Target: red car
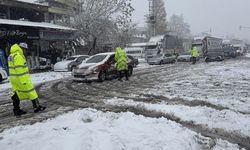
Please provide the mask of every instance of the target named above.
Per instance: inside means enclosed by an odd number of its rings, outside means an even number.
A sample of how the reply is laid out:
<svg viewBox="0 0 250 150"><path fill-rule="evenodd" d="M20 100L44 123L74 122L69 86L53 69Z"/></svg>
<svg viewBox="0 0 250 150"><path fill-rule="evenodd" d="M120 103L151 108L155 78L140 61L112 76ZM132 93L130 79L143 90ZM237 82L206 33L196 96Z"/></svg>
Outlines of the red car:
<svg viewBox="0 0 250 150"><path fill-rule="evenodd" d="M115 57L115 53L114 52L111 52L107 53L100 53L92 56L82 63L76 68L72 71L73 79L74 80L76 81L93 80L103 81L107 79L113 79L117 77L118 75L118 73L115 66L116 64L114 57ZM133 73L133 69L135 65L133 61L128 57L128 69L129 75L130 77Z"/></svg>

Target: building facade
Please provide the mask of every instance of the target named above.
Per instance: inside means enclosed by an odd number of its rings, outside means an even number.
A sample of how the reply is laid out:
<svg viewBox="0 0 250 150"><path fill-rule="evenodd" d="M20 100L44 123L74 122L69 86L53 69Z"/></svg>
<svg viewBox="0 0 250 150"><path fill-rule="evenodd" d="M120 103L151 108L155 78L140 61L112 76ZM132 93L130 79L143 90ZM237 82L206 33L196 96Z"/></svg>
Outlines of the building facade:
<svg viewBox="0 0 250 150"><path fill-rule="evenodd" d="M39 0L38 2L42 4L47 5L49 6L48 11L48 12L46 15L46 22L54 23L57 24L66 25L70 24L71 21L74 16L79 13L80 9L79 0Z"/></svg>
<svg viewBox="0 0 250 150"><path fill-rule="evenodd" d="M64 26L57 24L50 23L49 16L51 7L48 5L51 3L33 1L31 0L0 0L0 49L4 50L7 58L9 54L10 48L12 44L22 42L27 42L29 46L30 53L28 59L29 65L31 69L39 68L40 64L40 57L46 58L51 61L57 59L54 57L63 57L63 54L71 48L69 44L75 31L74 29Z"/></svg>

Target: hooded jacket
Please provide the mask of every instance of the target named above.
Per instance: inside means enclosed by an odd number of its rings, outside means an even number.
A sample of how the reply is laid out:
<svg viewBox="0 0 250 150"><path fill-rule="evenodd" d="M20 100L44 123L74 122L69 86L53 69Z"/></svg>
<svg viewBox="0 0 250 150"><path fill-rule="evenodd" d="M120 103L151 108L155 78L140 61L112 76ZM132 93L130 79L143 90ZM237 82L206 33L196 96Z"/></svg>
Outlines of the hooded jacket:
<svg viewBox="0 0 250 150"><path fill-rule="evenodd" d="M192 57L193 57L197 58L199 55L199 53L197 47L193 47L192 50Z"/></svg>
<svg viewBox="0 0 250 150"><path fill-rule="evenodd" d="M12 94L16 93L17 94L19 99L22 100L26 99L33 100L37 99L38 97L36 90L35 90L30 78L29 70L27 64L26 59L21 48L18 44L14 44L11 48L9 57L8 58L9 71L10 75L10 80L12 87Z"/></svg>
<svg viewBox="0 0 250 150"><path fill-rule="evenodd" d="M128 62L126 52L121 48L116 48L115 56L115 60L117 64L116 65L117 70L120 71L127 70L128 68L128 64L127 64Z"/></svg>

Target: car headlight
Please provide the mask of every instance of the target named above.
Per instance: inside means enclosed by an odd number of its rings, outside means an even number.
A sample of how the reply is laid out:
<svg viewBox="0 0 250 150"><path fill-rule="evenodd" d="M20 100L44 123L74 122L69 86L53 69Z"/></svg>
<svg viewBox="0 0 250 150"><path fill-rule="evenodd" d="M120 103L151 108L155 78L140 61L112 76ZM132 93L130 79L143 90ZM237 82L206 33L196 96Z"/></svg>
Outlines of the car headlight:
<svg viewBox="0 0 250 150"><path fill-rule="evenodd" d="M98 67L93 67L95 68L90 68L86 70L86 74L97 74L98 72Z"/></svg>

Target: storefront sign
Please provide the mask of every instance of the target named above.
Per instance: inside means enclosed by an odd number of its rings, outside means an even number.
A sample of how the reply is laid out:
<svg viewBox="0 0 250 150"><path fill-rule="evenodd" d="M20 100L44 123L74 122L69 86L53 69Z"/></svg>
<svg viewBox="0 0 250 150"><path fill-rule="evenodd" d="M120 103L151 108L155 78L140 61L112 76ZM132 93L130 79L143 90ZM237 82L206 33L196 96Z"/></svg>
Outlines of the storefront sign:
<svg viewBox="0 0 250 150"><path fill-rule="evenodd" d="M27 32L25 32L17 30L12 30L0 29L0 38L12 37L15 36L22 37L27 36Z"/></svg>

